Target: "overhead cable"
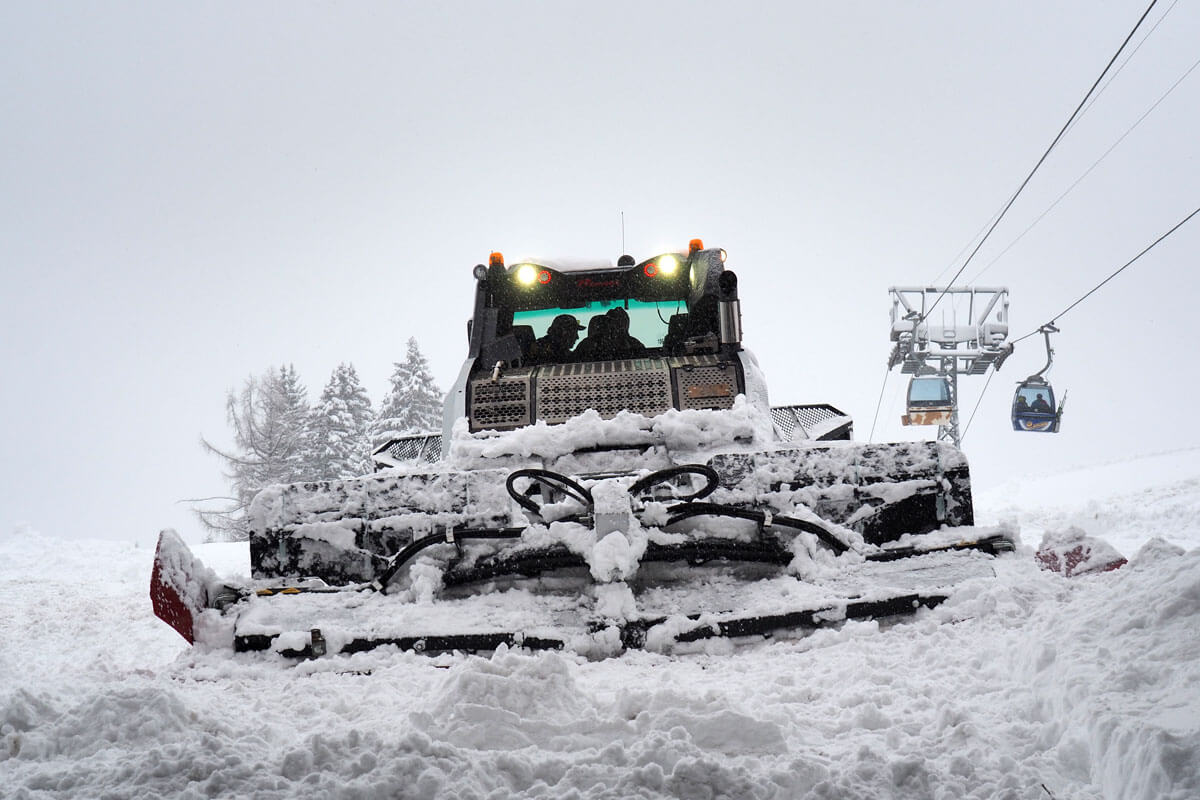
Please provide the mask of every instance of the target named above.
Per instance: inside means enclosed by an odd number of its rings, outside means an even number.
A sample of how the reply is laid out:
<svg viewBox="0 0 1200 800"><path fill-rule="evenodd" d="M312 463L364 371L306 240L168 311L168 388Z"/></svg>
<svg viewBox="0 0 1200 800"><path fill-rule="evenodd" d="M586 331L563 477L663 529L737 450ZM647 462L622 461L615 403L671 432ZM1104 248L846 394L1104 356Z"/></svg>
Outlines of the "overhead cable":
<svg viewBox="0 0 1200 800"><path fill-rule="evenodd" d="M976 282L981 274L1006 253L1073 189L1101 161L1178 85L1196 67L1193 65L1141 118L1073 184L1023 232L973 278L970 282ZM1175 0L1167 10L1095 93L1087 104L1069 125L1067 131L1068 133L1088 112L1158 28L1179 2ZM933 280L930 285L936 285L937 281L949 270L996 218L998 211L969 240Z"/></svg>
<svg viewBox="0 0 1200 800"><path fill-rule="evenodd" d="M1098 90L1076 120L1076 122L1086 114L1104 92L1115 80L1176 6L1180 0L1175 0L1122 62L1108 79Z"/></svg>
<svg viewBox="0 0 1200 800"><path fill-rule="evenodd" d="M1170 229L1159 237L1135 256L1063 310L1050 318L1051 325L1099 289L1137 261L1143 256L1185 224L1200 212L1200 207L1198 207ZM1040 332L1042 327L1010 342L1015 344Z"/></svg>
<svg viewBox="0 0 1200 800"><path fill-rule="evenodd" d="M966 425L964 428L959 440L961 442L966 436L975 417L976 413L992 379L996 375L996 370L993 363L990 367L989 375L973 409Z"/></svg>
<svg viewBox="0 0 1200 800"><path fill-rule="evenodd" d="M890 373L890 368L885 371L884 378L874 415L870 435L869 433L868 443L872 442L876 424L885 390L888 377Z"/></svg>
<svg viewBox="0 0 1200 800"><path fill-rule="evenodd" d="M993 265L1008 252L1066 197L1072 191L1148 117L1200 64L1199 58L1160 97L1090 166L1049 206L1031 222L1029 226L977 273L969 282L974 283Z"/></svg>
<svg viewBox="0 0 1200 800"><path fill-rule="evenodd" d="M1124 40L1056 136L1018 188L1005 205L985 234L947 285L952 286L965 270L995 229L1024 189L1072 124L1096 89L1157 2L1152 0L1149 5ZM943 291L936 298L928 310L920 316L925 320L945 295Z"/></svg>

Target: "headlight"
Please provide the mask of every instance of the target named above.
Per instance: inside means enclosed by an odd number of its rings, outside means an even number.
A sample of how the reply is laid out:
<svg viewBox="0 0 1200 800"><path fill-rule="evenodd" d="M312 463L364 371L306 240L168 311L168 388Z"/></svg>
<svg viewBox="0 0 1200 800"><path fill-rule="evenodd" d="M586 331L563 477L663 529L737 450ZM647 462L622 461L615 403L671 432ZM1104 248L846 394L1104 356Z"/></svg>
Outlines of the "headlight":
<svg viewBox="0 0 1200 800"><path fill-rule="evenodd" d="M526 286L531 286L536 282L538 270L533 264L521 264L516 271L516 278L519 283Z"/></svg>

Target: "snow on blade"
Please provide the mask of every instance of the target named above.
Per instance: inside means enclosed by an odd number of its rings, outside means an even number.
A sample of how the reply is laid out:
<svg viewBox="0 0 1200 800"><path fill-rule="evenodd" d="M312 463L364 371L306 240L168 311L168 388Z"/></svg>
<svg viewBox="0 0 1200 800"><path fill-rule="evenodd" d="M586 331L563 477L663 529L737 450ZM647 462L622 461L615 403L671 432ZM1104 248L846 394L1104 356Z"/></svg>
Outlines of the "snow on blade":
<svg viewBox="0 0 1200 800"><path fill-rule="evenodd" d="M157 546L151 580L150 593L154 613L182 635L190 644L196 641L196 620L208 604L209 589L217 580L215 574L192 555L187 546L174 530L166 529L161 532Z"/></svg>

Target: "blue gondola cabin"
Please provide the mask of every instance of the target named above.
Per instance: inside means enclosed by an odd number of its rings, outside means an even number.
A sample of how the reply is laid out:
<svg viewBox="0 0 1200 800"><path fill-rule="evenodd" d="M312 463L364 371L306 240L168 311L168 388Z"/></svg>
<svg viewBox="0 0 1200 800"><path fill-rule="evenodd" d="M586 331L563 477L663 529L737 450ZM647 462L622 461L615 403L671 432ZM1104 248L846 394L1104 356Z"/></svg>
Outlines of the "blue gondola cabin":
<svg viewBox="0 0 1200 800"><path fill-rule="evenodd" d="M1019 385L1014 396L1011 419L1015 431L1059 433L1061 418L1061 409L1056 408L1053 389L1048 382L1035 380L1026 380Z"/></svg>

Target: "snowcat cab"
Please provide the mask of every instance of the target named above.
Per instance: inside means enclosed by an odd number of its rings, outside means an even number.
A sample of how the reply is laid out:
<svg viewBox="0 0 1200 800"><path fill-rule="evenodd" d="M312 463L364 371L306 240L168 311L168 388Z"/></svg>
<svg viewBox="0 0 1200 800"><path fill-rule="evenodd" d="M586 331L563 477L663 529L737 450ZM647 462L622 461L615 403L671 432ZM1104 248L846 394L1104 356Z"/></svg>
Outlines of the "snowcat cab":
<svg viewBox="0 0 1200 800"><path fill-rule="evenodd" d="M950 585L990 570L988 559L1013 546L1006 533L974 531L967 460L944 442L854 445L850 418L828 404L770 407L763 375L742 340L738 277L725 267L725 253L693 240L688 249L643 260L622 257L616 266L506 263L498 252L476 269L468 355L447 398L444 431L390 441L376 452L377 473L357 479L269 487L250 506L251 585L221 587L170 532L161 537L152 588L157 613L190 640L203 625L215 626L235 650L308 657L388 645L424 651L561 648L604 657L634 646L668 650L714 637L757 638L839 623L846 619L908 614L946 599Z"/></svg>
<svg viewBox="0 0 1200 800"><path fill-rule="evenodd" d="M530 263L517 263L506 269L497 256L476 284L475 314L470 322L470 355L447 405L447 421L467 417L471 431L516 429L537 422L562 423L593 408L604 419L626 411L654 417L670 409L728 409L745 389L736 276L723 268L723 250L703 250L697 241L689 254L669 253L616 267L566 268Z"/></svg>

